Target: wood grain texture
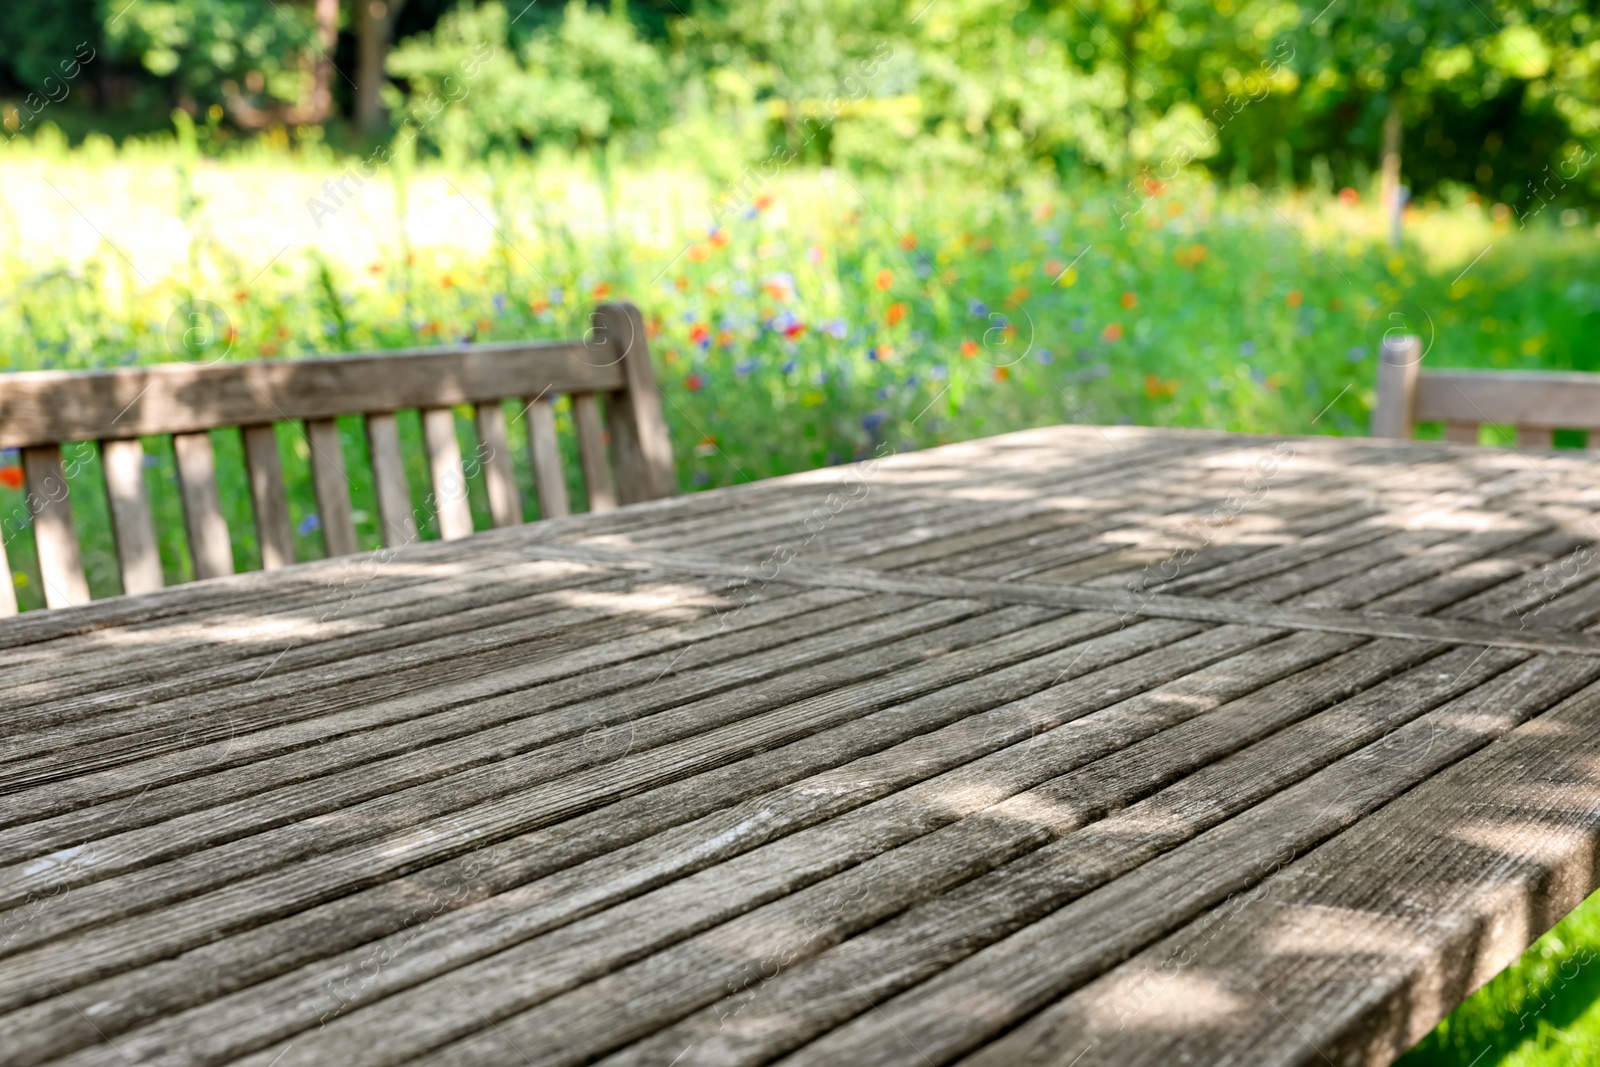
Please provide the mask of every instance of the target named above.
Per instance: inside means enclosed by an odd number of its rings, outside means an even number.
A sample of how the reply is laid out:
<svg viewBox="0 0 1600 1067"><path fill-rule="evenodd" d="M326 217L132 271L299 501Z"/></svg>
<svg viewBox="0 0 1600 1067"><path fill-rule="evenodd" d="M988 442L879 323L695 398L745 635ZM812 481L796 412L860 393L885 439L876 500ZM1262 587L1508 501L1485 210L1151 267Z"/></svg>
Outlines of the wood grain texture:
<svg viewBox="0 0 1600 1067"><path fill-rule="evenodd" d="M1370 433L1375 438L1405 439L1413 437L1418 378L1423 354L1420 339L1414 335L1385 337L1379 351L1375 406L1372 413Z"/></svg>
<svg viewBox="0 0 1600 1067"><path fill-rule="evenodd" d="M235 572L229 530L222 514L216 476L214 452L209 433L203 431L173 435L180 494L183 503L190 554L196 578L203 579L225 576Z"/></svg>
<svg viewBox="0 0 1600 1067"><path fill-rule="evenodd" d="M46 605L53 608L86 604L89 599L88 587L81 560L76 530L73 520L69 486L59 445L23 448L21 456L27 491L27 506L32 515L35 543Z"/></svg>
<svg viewBox="0 0 1600 1067"><path fill-rule="evenodd" d="M572 869L538 889L538 897L550 902L549 918L584 915L641 891L637 877L667 864L690 874L718 858L696 843L732 832L725 849L735 855L783 834L785 826L810 826L868 800L868 794L835 787L842 779L827 770L852 754L867 755L924 731L928 722L947 723L963 716L974 698L987 707L1036 690L1054 678L1089 673L1141 645L1118 635L1091 649L1045 656L1029 664L1029 652L1047 653L1085 631L1080 621L1025 629L1001 639L1006 669L994 674L996 648L955 653L963 669L946 677L965 681L882 713L845 719L838 731L812 735L788 748L754 753L730 767L684 782L672 782L618 807L493 847L491 857L470 854L452 862L433 884L446 885L464 869L484 870L492 885L508 889L529 878ZM260 998L325 997L325 982L346 964L337 957L318 970L286 975L271 988L240 995L228 1009L232 1040L298 1020L264 1018ZM410 941L406 969L462 958L493 942L493 924L510 911L498 908L428 930L426 942ZM401 886L328 906L327 935L345 938L350 924L386 921L371 912L386 895L397 919L412 904ZM925 776L932 751L926 745L873 757L886 778L870 787L880 795ZM305 953L310 947L290 929L261 931L262 953L252 968L279 965L283 953ZM380 996L389 982L408 983L397 971L391 978L349 989L348 1008ZM229 961L218 975L231 984L247 957L219 946L201 951ZM816 779L767 800L762 793L816 773ZM775 803L781 805L782 822L750 817ZM653 833L698 817L704 821L649 841ZM639 843L614 859L600 859L610 846ZM248 995L258 998L250 1019L240 1012ZM479 898L451 894L451 910ZM948 748L943 758L961 761L960 749ZM1161 639L1153 631L1142 638L1142 648ZM137 999L132 982L118 984ZM182 988L179 981L163 979L170 988ZM1004 744L998 730L990 745ZM596 858L585 867L576 860Z"/></svg>
<svg viewBox="0 0 1600 1067"><path fill-rule="evenodd" d="M540 519L560 518L570 514L569 498L564 474L561 465L560 443L557 436L555 414L552 402L546 395L526 400L525 409L531 465L533 470Z"/></svg>
<svg viewBox="0 0 1600 1067"><path fill-rule="evenodd" d="M295 563L293 533L275 428L271 423L241 427L247 470L263 570L273 570Z"/></svg>
<svg viewBox="0 0 1600 1067"><path fill-rule="evenodd" d="M1356 658L1317 667L1333 650L1353 648L1350 638L1300 636L1339 644L1298 647L1299 639L1245 654L1120 706L1139 724L1119 723L1107 754L1119 745L1159 760L1186 761L1162 771L1091 767L1085 777L1112 791L1091 802L1082 787L1051 786L1048 795L1018 798L962 830L970 844L944 846L927 837L930 856L885 857L851 873L857 887L832 886L818 898L871 902L840 916L835 908L795 898L789 916L776 905L751 916L749 937L732 937L724 926L701 946L667 950L583 990L496 1025L517 1044L537 1031L542 1036L535 1062L577 1062L624 1038L629 1021L643 1033L737 984L751 967L761 971L762 1022L737 1001L692 1032L669 1031L629 1062L649 1062L675 1041L671 1054L708 1039L725 1045L734 1039L722 1024L734 1014L760 1034L772 1034L779 1019L790 1032L824 1014L816 985L776 1003L769 969L775 959L794 961L828 944L824 926L870 923L936 889L930 869L953 874L993 849L989 863L1001 863L1045 841L1037 829L1043 812L1058 812L1059 833L1135 799L1146 790L1249 743L1218 724L1231 721L1257 741L1337 696L1349 695L1437 652L1387 643L1364 651ZM1301 754L1293 760L1275 754L1262 762L1280 776L1256 788L1255 800L1307 773L1306 738L1338 738L1323 745L1334 755L1352 750L1383 731L1385 720L1366 721L1380 709L1396 723L1494 676L1511 659L1492 660L1470 649L1362 698L1364 705L1345 709L1343 723L1319 723L1281 747ZM996 918L995 909L969 895L921 933L856 953L833 974L840 988L827 994L849 1017L859 1011L860 996L850 991L848 975L863 981L863 961L908 955L914 945L938 943L941 936L971 952L983 935L957 921L957 916ZM1100 723L1089 722L1076 731L1039 735L1015 757L1030 775L1049 775L1072 764L1053 764L1058 744L1085 760ZM972 798L979 809L998 776L990 771L969 784L939 783L938 796ZM1218 700L1309 665L1308 676L1266 690L1224 711L1212 711ZM1134 738L1206 713L1191 736L1132 746ZM450 1049L446 1062L496 1061L486 1036ZM1038 864L1046 880L1061 890L1060 858ZM773 1048L745 1049L725 1062L762 1062ZM923 978L950 962L937 951L926 962ZM894 896L892 869L900 869L904 896ZM1235 812L1252 801L1248 796L1234 796ZM1084 814L1068 818L1067 799ZM1384 588L1382 578L1369 579L1370 591ZM786 944L774 931L794 931ZM707 1062L723 1062L703 1047ZM604 1019L599 1027L579 1020ZM1220 629L1203 639L1221 639Z"/></svg>
<svg viewBox="0 0 1600 1067"><path fill-rule="evenodd" d="M1421 373L1416 385L1415 416L1417 421L1443 421L1482 422L1502 425L1580 429L1600 428L1600 375L1579 372L1450 370Z"/></svg>
<svg viewBox="0 0 1600 1067"><path fill-rule="evenodd" d="M1593 678L1594 663L1543 661L1512 672L1401 728L1387 760L1382 749L1351 755L1204 834L1166 850L1145 852L1144 863L1126 878L1112 881L949 968L935 979L883 1004L872 1017L860 1017L792 1056L795 1064L825 1062L841 1048L852 1048L860 1063L919 1063L894 1027L910 1027L927 1053L945 1058L975 1049L1027 1015L1143 948L1234 896L1236 909L1247 904L1255 887L1315 847L1436 773ZM970 1006L975 987L1008 989L1007 1000L964 1013L951 1010L957 1000ZM1099 854L1115 862L1116 851L1103 837ZM1181 828L1190 812L1179 806L1174 822ZM1260 1022L1276 1029L1281 1019ZM1441 738L1446 722L1455 727Z"/></svg>
<svg viewBox="0 0 1600 1067"><path fill-rule="evenodd" d="M476 418L480 447L476 460L483 472L492 524L497 527L517 525L523 521L521 497L517 486L507 432L507 426L504 409L499 401L478 403L476 410Z"/></svg>
<svg viewBox="0 0 1600 1067"><path fill-rule="evenodd" d="M1257 890L1234 907L1214 909L1040 1015L972 1061L976 1064L1064 1063L1063 1050L1107 1031L1107 1004L1144 978L1143 1013L1124 1003L1116 1063L1165 1064L1201 1039L1197 1032L1162 1033L1161 1021L1184 986L1199 982L1227 1005L1202 1032L1214 1062L1387 1063L1409 1048L1469 991L1518 958L1526 945L1592 890L1600 788L1592 769L1600 694L1591 685L1527 724L1549 691L1509 704L1476 703L1472 717L1435 714L1397 731L1387 756L1354 757L1320 775L1325 807L1355 812L1372 806L1392 790L1382 779L1415 780L1414 791L1300 858L1286 851ZM1310 809L1311 780L1281 805ZM1538 666L1524 668L1524 693ZM1531 773L1544 787L1527 788Z"/></svg>
<svg viewBox="0 0 1600 1067"><path fill-rule="evenodd" d="M354 554L358 549L353 513L349 492L350 484L344 460L342 441L337 422L331 419L306 420L305 428L309 449L309 460L325 552L329 558Z"/></svg>
<svg viewBox="0 0 1600 1067"><path fill-rule="evenodd" d="M572 396L572 413L590 512L600 513L615 509L618 501L606 444L607 433L604 428L595 394L587 393Z"/></svg>
<svg viewBox="0 0 1600 1067"><path fill-rule="evenodd" d="M130 595L148 592L162 588L164 581L144 472L144 448L139 438L107 440L100 443L101 458L123 592Z"/></svg>
<svg viewBox="0 0 1600 1067"><path fill-rule="evenodd" d="M1124 427L1052 427L683 497L546 521L153 592L0 622L0 660L12 697L0 717L0 1036L8 1062L321 1064L744 1063L1101 1062L1385 1062L1588 890L1596 821L1588 737L1600 705L1600 584L1588 521L1594 458L1357 439L1285 439Z"/></svg>
<svg viewBox="0 0 1600 1067"><path fill-rule="evenodd" d="M629 380L618 363L594 359L588 348L577 342L514 343L449 346L322 359L273 360L205 365L178 363L88 372L37 371L8 374L0 385L0 447L23 447L68 441L193 432L223 427L488 401L540 392L628 388Z"/></svg>
<svg viewBox="0 0 1600 1067"><path fill-rule="evenodd" d="M453 410L449 408L425 408L420 412L432 488L432 509L436 516L441 540L456 540L470 535L474 530Z"/></svg>
<svg viewBox="0 0 1600 1067"><path fill-rule="evenodd" d="M1495 624L1291 606L1124 591L1080 586L981 581L928 574L902 577L875 571L795 566L783 568L783 579L790 583L935 597L946 596L1112 612L1126 618L1142 616L1188 619L1216 623L1238 623L1488 646L1587 656L1600 655L1600 637L1531 628L1519 630ZM684 554L547 544L539 544L527 550L541 558L616 564L655 564L692 573L748 577L749 565Z"/></svg>
<svg viewBox="0 0 1600 1067"><path fill-rule="evenodd" d="M399 547L416 541L419 533L414 513L400 445L397 420L393 414L368 414L365 421L373 472L373 485L379 512L379 518L384 544L389 547Z"/></svg>
<svg viewBox="0 0 1600 1067"><path fill-rule="evenodd" d="M643 319L637 307L629 303L611 303L599 305L591 315L592 333L586 340L586 349L596 365L621 367L626 386L607 392L607 414L617 468L618 503L627 504L673 495L677 487L671 442L657 389Z"/></svg>

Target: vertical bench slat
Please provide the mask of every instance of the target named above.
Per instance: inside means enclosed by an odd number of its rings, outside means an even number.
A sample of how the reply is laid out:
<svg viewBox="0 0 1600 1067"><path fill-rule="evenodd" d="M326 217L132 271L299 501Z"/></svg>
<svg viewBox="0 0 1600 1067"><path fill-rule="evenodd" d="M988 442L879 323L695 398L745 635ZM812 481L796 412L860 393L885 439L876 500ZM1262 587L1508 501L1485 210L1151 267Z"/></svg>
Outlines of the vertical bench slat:
<svg viewBox="0 0 1600 1067"><path fill-rule="evenodd" d="M534 474L540 518L555 518L570 515L570 504L561 464L553 404L546 396L525 400L530 459Z"/></svg>
<svg viewBox="0 0 1600 1067"><path fill-rule="evenodd" d="M129 595L153 591L162 588L164 581L144 474L144 450L140 439L102 440L100 449L123 591Z"/></svg>
<svg viewBox="0 0 1600 1067"><path fill-rule="evenodd" d="M1445 424L1445 439L1450 442L1476 445L1479 441L1479 423L1450 421Z"/></svg>
<svg viewBox="0 0 1600 1067"><path fill-rule="evenodd" d="M459 539L473 534L473 525L453 413L451 408L430 408L421 410L425 446L429 464L434 501L441 539L446 540Z"/></svg>
<svg viewBox="0 0 1600 1067"><path fill-rule="evenodd" d="M590 512L602 512L613 510L617 505L617 497L608 460L605 435L596 396L590 392L572 396L574 424L576 428L582 469L588 492Z"/></svg>
<svg viewBox="0 0 1600 1067"><path fill-rule="evenodd" d="M295 562L292 529L275 430L272 423L242 427L244 447L263 570L277 569Z"/></svg>
<svg viewBox="0 0 1600 1067"><path fill-rule="evenodd" d="M400 447L397 421L392 413L366 415L365 421L372 461L375 490L385 546L397 547L417 540L417 531Z"/></svg>
<svg viewBox="0 0 1600 1067"><path fill-rule="evenodd" d="M33 521L37 552L47 606L52 608L89 603L89 595L73 522L68 487L58 444L22 449L22 459L30 503L35 510Z"/></svg>
<svg viewBox="0 0 1600 1067"><path fill-rule="evenodd" d="M617 468L618 502L625 504L671 496L677 489L670 441L657 389L642 317L636 306L626 303L609 303L600 305L591 316L595 329L586 342L597 357L621 364L627 388L607 394L606 411Z"/></svg>
<svg viewBox="0 0 1600 1067"><path fill-rule="evenodd" d="M1548 427L1520 426L1516 428L1516 444L1521 447L1548 448L1553 448L1553 429Z"/></svg>
<svg viewBox="0 0 1600 1067"><path fill-rule="evenodd" d="M336 419L307 420L305 428L310 449L310 463L325 553L329 558L353 554L357 551L357 542L341 440Z"/></svg>
<svg viewBox="0 0 1600 1067"><path fill-rule="evenodd" d="M0 402L16 415L5 424L11 446L24 449L34 523L49 607L85 602L89 594L65 483L60 441L79 439L134 412L115 429L133 438L99 440L122 587L129 595L154 591L165 585L143 445L138 435L171 434L194 578L206 580L236 571L211 434L218 430L240 429L263 570L294 563L296 537L276 431L278 420L304 420L324 547L331 558L360 550L337 418L364 414L383 543L394 548L419 538L419 530L395 411L420 409L432 488L429 501L444 539L460 539L474 532L467 470L482 467L492 525L503 528L523 521L524 500L510 449L506 398L527 394L528 438L540 514L556 518L571 513L551 392L571 392L581 467L593 511L670 494L677 485L641 314L632 304L616 303L596 308L591 332L582 341L476 346L436 353L375 353L292 366L277 361L231 367L114 370L90 383L72 372L0 385ZM455 421L467 404L474 406L480 452L464 470ZM0 542L0 617L18 611L5 545Z"/></svg>
<svg viewBox="0 0 1600 1067"><path fill-rule="evenodd" d="M213 446L208 432L173 434L173 441L190 551L196 577L203 579L233 574L234 570L229 531L221 510L215 473L215 462Z"/></svg>
<svg viewBox="0 0 1600 1067"><path fill-rule="evenodd" d="M13 573L10 566L5 543L11 529L10 522L0 527L0 617L9 617L17 614L19 610L15 589Z"/></svg>
<svg viewBox="0 0 1600 1067"><path fill-rule="evenodd" d="M492 523L498 528L522 523L522 509L507 438L507 426L503 407L499 402L479 403L476 408L477 424L480 442L480 453Z"/></svg>

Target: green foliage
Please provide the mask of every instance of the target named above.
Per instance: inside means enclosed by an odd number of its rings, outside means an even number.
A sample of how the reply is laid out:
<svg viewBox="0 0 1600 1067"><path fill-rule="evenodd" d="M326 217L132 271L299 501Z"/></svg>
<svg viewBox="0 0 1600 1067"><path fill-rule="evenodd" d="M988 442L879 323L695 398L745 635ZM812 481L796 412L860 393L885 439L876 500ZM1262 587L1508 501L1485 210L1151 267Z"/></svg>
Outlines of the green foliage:
<svg viewBox="0 0 1600 1067"><path fill-rule="evenodd" d="M388 72L409 84L410 94L392 93L392 104L416 118L419 101L448 103L425 132L426 140L475 154L491 147L513 150L544 141L570 147L603 144L615 136L659 128L668 116L666 66L655 48L640 39L632 23L574 1L565 8L559 21L542 25L520 40L512 35L507 10L497 1L458 9L444 17L434 31L406 41L389 56Z"/></svg>
<svg viewBox="0 0 1600 1067"><path fill-rule="evenodd" d="M16 82L31 91L40 91L46 78L61 76L60 63L72 59L81 44L88 43L92 50L100 40L95 0L8 0L4 16L0 22L0 64L7 66Z"/></svg>
<svg viewBox="0 0 1600 1067"><path fill-rule="evenodd" d="M886 175L906 168L951 167L1013 187L1043 167L1061 176L1202 173L1258 183L1352 185L1364 193L1378 162L1382 124L1393 100L1404 120L1404 178L1417 196L1470 190L1527 214L1556 195L1577 204L1600 196L1592 160L1600 133L1600 29L1584 0L1417 0L1346 0L1304 6L1273 0L722 0L572 0L564 6L475 0L415 0L403 7L386 98L426 145L460 161L491 150L692 148L710 170L732 175L779 151L797 160ZM263 125L294 115L312 85L312 4L305 0L48 0L15 0L21 14L0 26L0 113L9 90L19 101L82 42L103 52L95 85L50 119L75 130L128 127L106 108L153 109L130 82L169 94L156 113L178 103L197 114L222 101L237 120ZM347 5L337 54L342 69L353 62L355 22Z"/></svg>
<svg viewBox="0 0 1600 1067"><path fill-rule="evenodd" d="M106 48L114 56L136 59L149 73L172 82L187 97L204 107L240 95L241 87L268 100L291 103L300 99L310 86L304 53L314 33L309 6L297 3L261 3L251 0L145 0L132 5L123 0L101 0Z"/></svg>

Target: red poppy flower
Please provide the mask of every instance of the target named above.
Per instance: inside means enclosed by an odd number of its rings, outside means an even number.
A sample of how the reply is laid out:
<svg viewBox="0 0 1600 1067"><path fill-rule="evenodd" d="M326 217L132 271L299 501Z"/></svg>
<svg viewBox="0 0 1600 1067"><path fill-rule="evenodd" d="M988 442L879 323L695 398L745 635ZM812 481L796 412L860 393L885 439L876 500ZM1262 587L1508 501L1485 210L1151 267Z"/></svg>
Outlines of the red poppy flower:
<svg viewBox="0 0 1600 1067"><path fill-rule="evenodd" d="M904 319L908 311L907 305L902 302L895 302L888 307L885 317L888 324L892 326L897 324Z"/></svg>
<svg viewBox="0 0 1600 1067"><path fill-rule="evenodd" d="M1102 340L1108 342L1114 342L1120 340L1123 334L1123 327L1118 323L1112 323L1103 330L1101 336Z"/></svg>
<svg viewBox="0 0 1600 1067"><path fill-rule="evenodd" d="M22 468L12 465L10 466L0 467L0 483L13 490L20 490L25 482Z"/></svg>
<svg viewBox="0 0 1600 1067"><path fill-rule="evenodd" d="M710 336L708 328L703 324L697 323L690 329L690 338L697 344L705 340Z"/></svg>
<svg viewBox="0 0 1600 1067"><path fill-rule="evenodd" d="M967 339L960 344L960 354L964 357L974 357L978 353L979 345L975 340Z"/></svg>
<svg viewBox="0 0 1600 1067"><path fill-rule="evenodd" d="M685 383L687 389L692 392L696 392L700 391L704 383L702 377L698 374L691 374L686 378Z"/></svg>
<svg viewBox="0 0 1600 1067"><path fill-rule="evenodd" d="M803 335L807 328L804 324L796 323L785 328L783 332L785 337L792 340L798 338Z"/></svg>

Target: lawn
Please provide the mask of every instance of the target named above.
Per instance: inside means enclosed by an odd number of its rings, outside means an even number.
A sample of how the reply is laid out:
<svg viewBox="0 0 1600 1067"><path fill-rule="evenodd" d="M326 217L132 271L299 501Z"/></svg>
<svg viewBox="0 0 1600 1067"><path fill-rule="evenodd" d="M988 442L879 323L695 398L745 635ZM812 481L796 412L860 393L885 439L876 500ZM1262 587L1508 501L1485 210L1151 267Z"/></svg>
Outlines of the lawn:
<svg viewBox="0 0 1600 1067"><path fill-rule="evenodd" d="M1600 240L1581 214L1548 212L1523 227L1507 208L1461 200L1411 209L1404 249L1388 249L1366 194L1223 188L1198 177L1124 188L1034 182L1001 190L923 174L884 180L809 169L721 184L693 166L599 171L561 159L497 162L458 172L401 158L367 177L314 143L290 146L266 138L226 160L204 159L187 140L113 146L95 138L73 150L44 135L0 154L0 348L6 370L121 366L183 358L271 358L460 341L577 336L593 302L625 296L645 310L685 490L749 480L863 457L885 443L901 450L1062 421L1170 425L1297 433L1364 433L1373 397L1374 357L1386 330L1421 333L1432 365L1600 370ZM1600 1035L1599 909L1591 901L1459 1010L1406 1063L1590 1063L1586 1045ZM117 593L114 555L92 446L82 445L74 503L93 594ZM22 606L39 607L37 570L14 456L0 456L0 518ZM190 577L169 442L145 442L168 582ZM215 433L222 493L240 569L259 566L238 434ZM278 428L301 559L321 555L304 437L289 424ZM342 425L362 546L380 544L359 421ZM415 415L401 423L417 499L427 492ZM531 518L536 517L520 422L512 419L512 443ZM480 528L489 522L481 484L471 496ZM463 446L472 447L471 419L461 412Z"/></svg>

